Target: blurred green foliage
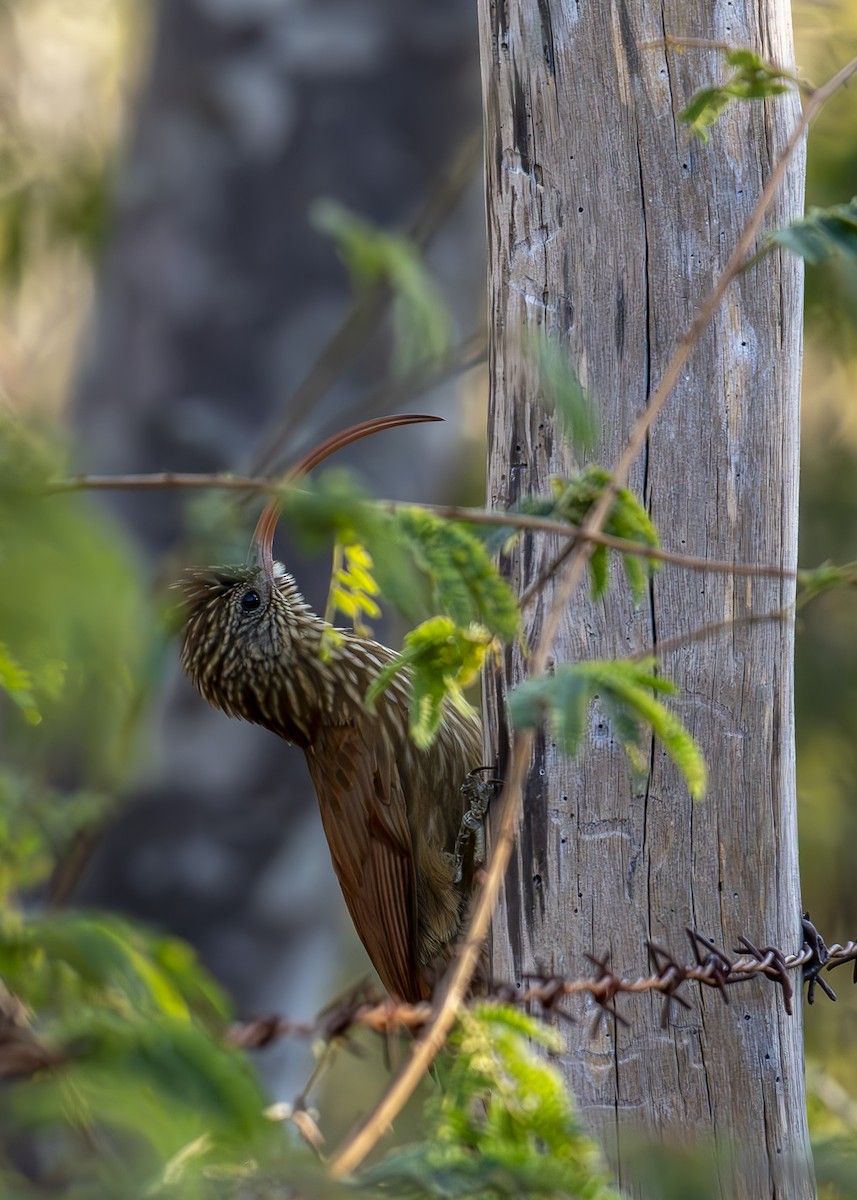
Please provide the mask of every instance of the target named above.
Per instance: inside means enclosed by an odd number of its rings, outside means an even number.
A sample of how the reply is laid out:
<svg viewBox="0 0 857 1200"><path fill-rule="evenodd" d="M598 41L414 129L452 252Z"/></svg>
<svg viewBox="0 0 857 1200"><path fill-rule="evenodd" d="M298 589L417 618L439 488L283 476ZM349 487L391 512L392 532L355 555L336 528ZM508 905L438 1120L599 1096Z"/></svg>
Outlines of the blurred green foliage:
<svg viewBox="0 0 857 1200"><path fill-rule="evenodd" d="M680 771L693 799L701 799L705 792L707 772L700 749L678 717L665 706L657 694L675 695L675 686L656 674L656 662L652 659L639 661L625 660L605 661L595 660L557 666L550 675L522 682L510 696L510 714L516 728L535 728L547 715L554 737L566 754L577 755L586 730L586 719L591 705L596 699L610 722L612 732L625 751L635 775L645 778L649 748L643 741L644 730L649 728L659 740Z"/></svg>
<svg viewBox="0 0 857 1200"><path fill-rule="evenodd" d="M853 258L857 255L857 198L853 198L849 203L833 205L826 209L811 207L805 217L770 235L770 240L803 257L810 266L818 266L838 254L843 254Z"/></svg>
<svg viewBox="0 0 857 1200"><path fill-rule="evenodd" d="M7 717L4 747L9 764L63 763L66 772L102 784L117 780L129 766L134 715L141 696L141 681L153 643L153 620L126 545L87 496L49 494L46 487L59 473L63 457L48 439L11 420L0 424L0 687L14 701L21 718Z"/></svg>
<svg viewBox="0 0 857 1200"><path fill-rule="evenodd" d="M43 164L35 158L31 147L10 145L8 141L0 152L0 177L5 181L0 196L0 276L7 288L18 289L27 275L34 255L74 247L90 259L100 250L107 228L110 166L92 146L77 147L63 159Z"/></svg>
<svg viewBox="0 0 857 1200"><path fill-rule="evenodd" d="M380 284L386 285L392 293L394 342L392 364L395 372L401 376L436 365L444 359L451 347L453 325L447 306L418 249L403 235L382 230L332 200L318 200L312 207L312 218L316 228L332 237L349 272L355 289Z"/></svg>
<svg viewBox="0 0 857 1200"><path fill-rule="evenodd" d="M609 1181L596 1146L585 1134L558 1071L537 1048L557 1053L563 1045L556 1031L512 1008L483 1005L463 1014L452 1039L453 1056L440 1064L443 1090L427 1103L428 1135L423 1144L395 1152L380 1166L367 1172L367 1180L399 1195L419 1197L456 1197L495 1200L505 1197L574 1197L583 1200L618 1200L619 1194Z"/></svg>
<svg viewBox="0 0 857 1200"><path fill-rule="evenodd" d="M742 48L724 51L725 63L734 70L725 83L699 90L680 114L680 118L704 143L709 140L712 127L730 104L737 101L760 100L781 94L794 85L794 77L789 73L766 61L750 49Z"/></svg>
<svg viewBox="0 0 857 1200"><path fill-rule="evenodd" d="M857 842L857 810L854 781L857 774L857 608L853 589L839 589L821 597L800 613L796 646L796 720L801 866L803 900L829 941L845 941L857 932L857 894L854 887L854 846ZM857 416L854 403L857 358L857 262L852 255L840 253L806 270L806 346L804 370L799 561L808 568L822 562L847 563L857 558ZM847 203L857 192L857 107L850 87L834 98L815 121L808 145L807 205L826 208ZM794 6L800 75L819 85L857 53L857 10L849 0L799 0ZM806 1018L807 1052L814 1070L823 1068L840 1087L856 1095L850 1065L857 1050L857 1012L844 980L837 1005L817 1002ZM824 1179L836 1148L857 1143L855 1128L839 1127L817 1162L820 1182ZM821 1104L811 1097L810 1114L813 1127L823 1129ZM821 1192L829 1196L854 1194L853 1174L851 1192Z"/></svg>

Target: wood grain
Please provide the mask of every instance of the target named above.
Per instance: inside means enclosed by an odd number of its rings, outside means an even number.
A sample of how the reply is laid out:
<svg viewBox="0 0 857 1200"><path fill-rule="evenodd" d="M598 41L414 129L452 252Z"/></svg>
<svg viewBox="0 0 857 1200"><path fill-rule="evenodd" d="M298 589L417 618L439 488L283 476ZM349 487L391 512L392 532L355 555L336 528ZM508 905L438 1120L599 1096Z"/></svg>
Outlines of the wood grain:
<svg viewBox="0 0 857 1200"><path fill-rule="evenodd" d="M492 506L505 507L573 466L522 347L522 330L545 329L568 348L570 361L598 404L601 420L600 462L614 461L683 331L726 260L798 115L794 96L733 108L717 125L707 146L691 138L677 116L695 90L724 76L723 58L712 50L664 48L664 36L694 35L752 48L788 67L793 65L788 5L783 0L690 6L680 3L479 0L486 133L491 403L488 486ZM583 952L605 953L626 974L645 972L647 937L683 952L687 924L731 948L740 934L796 950L801 940L796 836L792 680L793 631L787 624L743 624L710 641L696 641L665 656L664 669L680 688L677 710L704 747L711 774L708 798L695 806L660 744L651 745L648 778L634 782L606 719L594 708L586 753L569 763L545 736L538 741L526 798L526 815L493 934L494 977L517 980L541 971L577 976L587 970ZM778 253L769 255L738 279L694 353L631 478L670 549L719 559L795 566L802 295L801 264ZM810 1197L800 1014L787 1018L774 988L757 981L735 991L728 1009L716 994L701 994L662 1031L658 1002L634 1002L632 1026L590 1033L588 1020L570 1029L564 1067L586 1119L605 1141L622 1183L633 1188L633 1130L645 1128L667 1142L708 1135L719 1152L710 1167L724 1197ZM579 595L566 616L559 659L624 656L709 623L775 610L792 601L794 582L693 574L668 563L656 574L645 605L633 607L618 571L607 601L594 605ZM552 538L530 534L504 565L522 591L562 547ZM504 697L521 676L521 662L510 656L505 673L487 681L488 722L497 731L500 774L509 749ZM803 162L797 156L765 227L779 226L803 211ZM541 618L537 610L528 633L533 641Z"/></svg>

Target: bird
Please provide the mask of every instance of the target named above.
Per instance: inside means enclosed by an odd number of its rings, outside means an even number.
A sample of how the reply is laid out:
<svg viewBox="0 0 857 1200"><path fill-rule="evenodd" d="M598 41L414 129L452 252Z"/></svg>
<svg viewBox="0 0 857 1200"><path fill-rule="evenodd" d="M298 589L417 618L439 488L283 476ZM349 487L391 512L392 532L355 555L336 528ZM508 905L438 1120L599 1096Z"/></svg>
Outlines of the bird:
<svg viewBox="0 0 857 1200"><path fill-rule="evenodd" d="M282 504L275 496L260 515L246 564L188 569L179 583L184 603L183 669L206 701L226 714L262 726L304 750L333 864L350 917L384 987L395 1000L412 1004L429 998L452 954L480 862L484 800L472 803L483 751L480 716L470 707L447 702L436 740L427 748L418 748L408 735L411 684L406 671L397 672L369 711L365 694L381 670L398 659L396 651L351 631L337 630L315 613L300 592L293 576L273 556L273 539ZM408 414L372 419L337 433L306 454L286 477L292 484L341 447L380 430L439 418Z"/></svg>

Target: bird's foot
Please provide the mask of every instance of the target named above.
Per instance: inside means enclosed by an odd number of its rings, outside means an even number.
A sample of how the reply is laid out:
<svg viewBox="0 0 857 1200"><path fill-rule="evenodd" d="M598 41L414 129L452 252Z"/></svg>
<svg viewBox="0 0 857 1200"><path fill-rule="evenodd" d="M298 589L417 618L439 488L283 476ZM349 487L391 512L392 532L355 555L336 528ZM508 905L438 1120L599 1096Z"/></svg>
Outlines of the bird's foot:
<svg viewBox="0 0 857 1200"><path fill-rule="evenodd" d="M481 772L491 769L487 767L480 767L470 771L460 789L461 793L469 802L469 809L463 814L455 845L454 856L454 883L462 882L464 858L468 845L473 841L473 863L475 869L485 862L486 848L485 819L491 799L495 796L497 787L502 784L502 780L481 778Z"/></svg>

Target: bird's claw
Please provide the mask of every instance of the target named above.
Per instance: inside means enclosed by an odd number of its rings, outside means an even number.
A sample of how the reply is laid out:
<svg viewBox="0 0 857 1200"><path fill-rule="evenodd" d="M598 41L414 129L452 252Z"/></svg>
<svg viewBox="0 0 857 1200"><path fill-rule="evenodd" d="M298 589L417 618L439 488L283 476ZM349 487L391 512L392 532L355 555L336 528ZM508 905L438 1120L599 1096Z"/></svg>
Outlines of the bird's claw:
<svg viewBox="0 0 857 1200"><path fill-rule="evenodd" d="M495 794L495 789L502 781L494 779L482 779L479 774L491 768L481 767L470 771L460 789L461 793L469 802L469 807L462 817L454 851L454 870L453 883L462 882L464 856L467 846L473 840L473 860L474 868L481 866L485 862L486 850L485 818L491 800Z"/></svg>

